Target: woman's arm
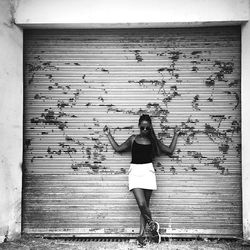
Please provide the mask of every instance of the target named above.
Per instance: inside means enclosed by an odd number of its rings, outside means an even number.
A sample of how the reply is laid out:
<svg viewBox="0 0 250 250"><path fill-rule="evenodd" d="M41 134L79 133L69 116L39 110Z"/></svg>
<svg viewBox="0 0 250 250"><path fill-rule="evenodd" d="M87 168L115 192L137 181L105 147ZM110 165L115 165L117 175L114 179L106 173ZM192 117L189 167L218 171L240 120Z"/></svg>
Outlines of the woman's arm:
<svg viewBox="0 0 250 250"><path fill-rule="evenodd" d="M120 145L116 142L112 135L111 136L110 130L106 125L103 129L104 132L107 136L111 145L116 152L122 152L126 151L131 148L132 138L134 137L133 135L128 138L125 142Z"/></svg>
<svg viewBox="0 0 250 250"><path fill-rule="evenodd" d="M180 131L176 128L174 132L174 136L170 145L171 146L167 146L160 141L158 139L158 144L161 151L162 152L166 154L172 155L175 149L177 142L178 136Z"/></svg>

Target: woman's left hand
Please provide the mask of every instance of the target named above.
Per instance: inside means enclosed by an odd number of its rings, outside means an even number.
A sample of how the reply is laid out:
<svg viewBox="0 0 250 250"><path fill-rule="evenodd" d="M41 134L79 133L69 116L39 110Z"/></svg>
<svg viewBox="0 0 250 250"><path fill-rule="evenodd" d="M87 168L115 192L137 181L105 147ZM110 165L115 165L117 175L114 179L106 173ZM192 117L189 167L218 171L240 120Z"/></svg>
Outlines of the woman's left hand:
<svg viewBox="0 0 250 250"><path fill-rule="evenodd" d="M174 130L174 134L176 135L180 135L178 134L182 131L181 130L177 125Z"/></svg>

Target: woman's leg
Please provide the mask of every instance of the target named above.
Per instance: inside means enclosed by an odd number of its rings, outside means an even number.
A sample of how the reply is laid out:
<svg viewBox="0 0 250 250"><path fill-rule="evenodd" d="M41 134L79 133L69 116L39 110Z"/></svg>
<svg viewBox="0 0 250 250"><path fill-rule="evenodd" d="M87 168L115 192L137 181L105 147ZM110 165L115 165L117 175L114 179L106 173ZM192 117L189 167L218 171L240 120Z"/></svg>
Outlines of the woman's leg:
<svg viewBox="0 0 250 250"><path fill-rule="evenodd" d="M158 222L152 220L152 217L149 225L150 229L150 230L152 234L153 238L153 241L157 242L155 243L160 243L161 241L161 236L159 232L160 228L160 226ZM144 194L147 205L149 208L150 199L152 194L152 190L144 190Z"/></svg>
<svg viewBox="0 0 250 250"><path fill-rule="evenodd" d="M149 203L150 198L147 194L147 199L146 199L144 190L139 188L136 188L132 190L135 198L137 202L138 206L145 221L145 223L150 223L152 220L151 212L148 205Z"/></svg>
<svg viewBox="0 0 250 250"><path fill-rule="evenodd" d="M145 224L145 220L142 214L140 214L140 226L139 235L142 236L144 235L146 223Z"/></svg>
<svg viewBox="0 0 250 250"><path fill-rule="evenodd" d="M144 218L141 212L140 217L140 228L139 235L143 236L145 232L146 223ZM144 190L144 194L147 206L149 207L151 195L152 194L152 190L150 190L144 189L143 192Z"/></svg>
<svg viewBox="0 0 250 250"><path fill-rule="evenodd" d="M151 195L152 195L152 190L144 189L145 198L147 203L148 208L149 207Z"/></svg>

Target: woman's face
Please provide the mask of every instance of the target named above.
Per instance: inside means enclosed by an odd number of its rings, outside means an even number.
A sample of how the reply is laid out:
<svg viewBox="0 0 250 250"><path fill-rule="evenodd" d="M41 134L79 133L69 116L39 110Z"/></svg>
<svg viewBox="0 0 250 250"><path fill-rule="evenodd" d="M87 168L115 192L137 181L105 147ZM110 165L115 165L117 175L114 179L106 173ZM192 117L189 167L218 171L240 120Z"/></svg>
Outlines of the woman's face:
<svg viewBox="0 0 250 250"><path fill-rule="evenodd" d="M140 132L142 135L146 135L149 134L150 130L151 130L151 126L150 122L143 120L145 121L141 121L140 125L139 123Z"/></svg>

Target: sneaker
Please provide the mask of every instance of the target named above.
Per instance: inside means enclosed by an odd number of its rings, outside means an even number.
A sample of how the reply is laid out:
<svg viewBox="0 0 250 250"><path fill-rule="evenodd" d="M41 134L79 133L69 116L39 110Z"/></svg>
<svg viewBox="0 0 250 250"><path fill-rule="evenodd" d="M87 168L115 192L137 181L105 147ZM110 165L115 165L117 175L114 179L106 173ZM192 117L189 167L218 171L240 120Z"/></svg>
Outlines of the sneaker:
<svg viewBox="0 0 250 250"><path fill-rule="evenodd" d="M151 221L149 224L149 227L152 234L152 238L154 242L159 243L161 242L161 236L159 232L160 228L160 227L159 223L155 221Z"/></svg>
<svg viewBox="0 0 250 250"><path fill-rule="evenodd" d="M141 248L145 246L146 246L146 241L144 237L140 235L140 236L137 237L137 243L138 247L142 247Z"/></svg>

